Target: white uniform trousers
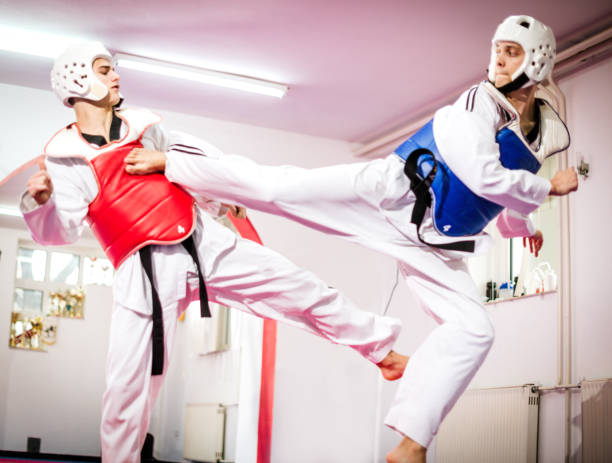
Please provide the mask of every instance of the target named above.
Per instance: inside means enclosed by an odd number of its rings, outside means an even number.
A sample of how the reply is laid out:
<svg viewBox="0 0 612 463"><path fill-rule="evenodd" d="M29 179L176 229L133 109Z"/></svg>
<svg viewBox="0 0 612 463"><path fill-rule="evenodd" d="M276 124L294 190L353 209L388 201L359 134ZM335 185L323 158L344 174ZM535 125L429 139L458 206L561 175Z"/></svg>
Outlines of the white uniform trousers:
<svg viewBox="0 0 612 463"><path fill-rule="evenodd" d="M299 268L279 254L254 242L238 238L234 233L205 214L200 214L194 236L210 300L239 309L263 318L278 320L354 349L368 360L378 364L388 353L399 334L401 325L399 320L360 310L335 289L329 287L310 272ZM151 339L152 321L151 316L134 311L116 301L112 318L101 429L102 458L105 463L138 462L150 419L151 411L163 380L163 376L151 376ZM189 298L163 307L165 344L164 375L168 365L177 318L190 302ZM155 257L153 257L154 275L168 269L155 269ZM187 288L187 294L197 295L196 288Z"/></svg>
<svg viewBox="0 0 612 463"><path fill-rule="evenodd" d="M369 162L310 169L287 166L261 166L241 156L230 155L218 157L192 156L174 162L176 154L169 152L165 175L172 181L212 198L289 218L312 228L353 241L395 257L398 261L405 281L420 301L424 310L440 324L411 356L394 402L385 420L387 425L427 447L435 435L442 420L465 389L485 358L493 342L494 332L461 253L443 251L425 245L418 240L416 228L410 221L415 198L409 188L409 181L403 172L403 162L397 155ZM431 217L427 215L423 228L434 240L436 233L431 224ZM487 238L481 235L477 240L477 250Z"/></svg>

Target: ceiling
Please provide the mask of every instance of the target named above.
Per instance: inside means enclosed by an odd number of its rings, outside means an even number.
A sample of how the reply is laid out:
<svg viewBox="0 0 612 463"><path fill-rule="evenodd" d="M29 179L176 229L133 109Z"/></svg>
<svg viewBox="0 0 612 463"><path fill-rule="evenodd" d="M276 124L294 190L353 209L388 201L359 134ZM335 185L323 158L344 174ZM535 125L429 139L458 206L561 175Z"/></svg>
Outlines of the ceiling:
<svg viewBox="0 0 612 463"><path fill-rule="evenodd" d="M551 26L558 37L558 51L570 47L577 37L612 25L612 3L608 0L516 0L512 1L400 0L256 0L184 0L171 2L156 0L129 0L100 2L59 0L15 1L0 0L0 24L101 41L114 51L256 77L288 84L291 88L285 98L278 99L146 75L136 71L120 70L122 92L128 104L148 107L356 142L365 142L419 117L455 96L459 90L483 78L488 64L490 39L498 23L509 14L530 14ZM47 89L50 60L0 51L0 82Z"/></svg>

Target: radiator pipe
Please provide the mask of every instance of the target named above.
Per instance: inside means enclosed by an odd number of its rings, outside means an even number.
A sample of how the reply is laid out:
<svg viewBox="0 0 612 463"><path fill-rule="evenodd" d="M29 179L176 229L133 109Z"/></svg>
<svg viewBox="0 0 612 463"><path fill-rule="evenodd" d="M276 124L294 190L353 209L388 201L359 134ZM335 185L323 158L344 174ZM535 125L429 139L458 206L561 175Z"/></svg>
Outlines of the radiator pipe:
<svg viewBox="0 0 612 463"><path fill-rule="evenodd" d="M531 391L535 393L538 392L556 391L561 390L580 389L582 384L578 383L576 384L561 384L553 386L544 387L535 385L531 387Z"/></svg>
<svg viewBox="0 0 612 463"><path fill-rule="evenodd" d="M571 375L571 285L570 250L569 198L563 195L560 199L559 218L560 240L560 286L558 304L558 367L557 386L539 390L565 390L565 462L569 462L571 451L571 393L570 389ZM565 97L551 75L540 89L554 99L560 116L567 124L566 115L566 102ZM567 150L560 154L558 165L559 170L566 169L569 164Z"/></svg>
<svg viewBox="0 0 612 463"><path fill-rule="evenodd" d="M570 222L569 199L567 195L559 198L560 248L560 268L559 313L559 364L558 385L571 384L571 277L570 254ZM571 392L569 388L565 388L565 462L569 463L571 452ZM559 104L558 110L562 119L567 123L566 102L564 95L551 76L548 80L548 87L553 91ZM569 167L568 153L566 149L559 157L559 168L563 170Z"/></svg>

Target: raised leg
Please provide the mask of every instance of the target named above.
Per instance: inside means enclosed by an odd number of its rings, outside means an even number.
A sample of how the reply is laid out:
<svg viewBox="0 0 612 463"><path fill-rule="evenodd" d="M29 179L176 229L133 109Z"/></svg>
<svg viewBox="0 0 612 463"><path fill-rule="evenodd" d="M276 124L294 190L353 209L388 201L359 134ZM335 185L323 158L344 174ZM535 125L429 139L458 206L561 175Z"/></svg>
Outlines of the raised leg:
<svg viewBox="0 0 612 463"><path fill-rule="evenodd" d="M383 361L389 353L400 331L401 324L397 319L380 316L365 310L361 310L334 288L330 287L310 272L299 268L287 259L270 249L249 241L236 238L233 233L207 216L203 215L202 236L195 236L205 273L210 297L221 304L248 312L263 318L274 319L300 328L338 344L349 346L375 364Z"/></svg>

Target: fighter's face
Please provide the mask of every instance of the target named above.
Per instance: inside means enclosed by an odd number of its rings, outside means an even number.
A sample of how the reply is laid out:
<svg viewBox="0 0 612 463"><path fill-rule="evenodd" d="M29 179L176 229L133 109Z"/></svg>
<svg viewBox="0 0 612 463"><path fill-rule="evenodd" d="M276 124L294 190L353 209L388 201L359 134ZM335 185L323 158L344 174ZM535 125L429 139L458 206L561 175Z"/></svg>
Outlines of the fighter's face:
<svg viewBox="0 0 612 463"><path fill-rule="evenodd" d="M511 82L512 80L512 76L521 66L525 57L525 53L522 47L517 42L503 41L498 41L496 44L495 77L494 85L499 88Z"/></svg>
<svg viewBox="0 0 612 463"><path fill-rule="evenodd" d="M108 89L108 95L107 97L111 106L115 106L120 101L119 86L119 75L115 70L109 60L105 58L99 58L94 61L92 66L95 73L98 78Z"/></svg>

